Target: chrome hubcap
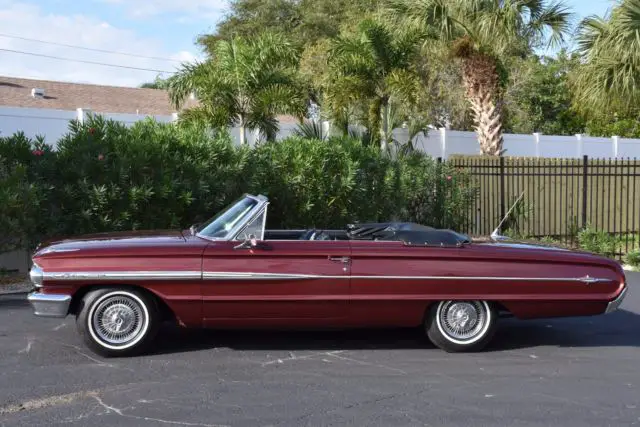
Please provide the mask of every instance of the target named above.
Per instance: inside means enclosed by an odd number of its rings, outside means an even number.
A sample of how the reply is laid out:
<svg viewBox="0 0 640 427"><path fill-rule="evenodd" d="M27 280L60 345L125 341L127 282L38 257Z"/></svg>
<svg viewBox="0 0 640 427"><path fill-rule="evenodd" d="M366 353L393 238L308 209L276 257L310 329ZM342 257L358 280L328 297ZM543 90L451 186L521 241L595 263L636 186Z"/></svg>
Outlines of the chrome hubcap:
<svg viewBox="0 0 640 427"><path fill-rule="evenodd" d="M472 339L482 332L487 321L487 314L484 306L481 302L475 301L448 301L442 304L439 312L440 322L443 332L452 338L463 341Z"/></svg>
<svg viewBox="0 0 640 427"><path fill-rule="evenodd" d="M131 341L136 339L142 330L146 321L143 309L138 302L126 296L117 295L105 299L95 309L92 321L94 330L99 338L110 345L124 345Z"/></svg>

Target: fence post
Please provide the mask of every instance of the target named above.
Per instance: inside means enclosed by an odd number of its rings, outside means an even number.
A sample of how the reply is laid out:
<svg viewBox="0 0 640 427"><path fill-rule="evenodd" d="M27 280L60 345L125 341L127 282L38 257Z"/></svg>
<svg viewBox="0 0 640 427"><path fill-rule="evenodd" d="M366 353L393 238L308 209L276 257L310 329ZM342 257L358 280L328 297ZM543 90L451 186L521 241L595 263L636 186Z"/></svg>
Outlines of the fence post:
<svg viewBox="0 0 640 427"><path fill-rule="evenodd" d="M588 183L588 156L584 154L583 159L583 174L582 179L583 177L582 194L582 229L586 228L587 224L587 205Z"/></svg>
<svg viewBox="0 0 640 427"><path fill-rule="evenodd" d="M441 158L446 158L446 128L443 127L439 129L440 133L441 155Z"/></svg>
<svg viewBox="0 0 640 427"><path fill-rule="evenodd" d="M442 168L443 158L438 156L436 167L436 183L435 194L437 223L436 227L440 228L444 228L444 218L443 199L442 195L443 191L442 180Z"/></svg>
<svg viewBox="0 0 640 427"><path fill-rule="evenodd" d="M84 124L88 118L89 118L92 113L92 110L84 108L77 108L76 111L76 115L77 119L80 124Z"/></svg>
<svg viewBox="0 0 640 427"><path fill-rule="evenodd" d="M577 140L577 156L578 158L582 156L583 156L584 150L584 143L582 138L582 134L575 134L575 136Z"/></svg>
<svg viewBox="0 0 640 427"><path fill-rule="evenodd" d="M619 141L619 137L617 136L612 136L613 155L614 159L618 157Z"/></svg>
<svg viewBox="0 0 640 427"><path fill-rule="evenodd" d="M501 156L500 159L500 212L501 212L500 216L501 220L505 217L506 213L505 204L505 158Z"/></svg>
<svg viewBox="0 0 640 427"><path fill-rule="evenodd" d="M540 157L540 145L539 147L540 141L540 133L536 133L533 133L534 138L535 150L535 157L538 158Z"/></svg>

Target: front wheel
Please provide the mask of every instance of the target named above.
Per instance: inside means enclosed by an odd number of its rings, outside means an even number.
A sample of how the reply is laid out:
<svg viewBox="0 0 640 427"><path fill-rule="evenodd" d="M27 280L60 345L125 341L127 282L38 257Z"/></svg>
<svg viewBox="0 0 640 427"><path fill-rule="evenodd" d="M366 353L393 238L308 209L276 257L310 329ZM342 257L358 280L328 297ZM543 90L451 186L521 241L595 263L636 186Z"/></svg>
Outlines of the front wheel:
<svg viewBox="0 0 640 427"><path fill-rule="evenodd" d="M428 314L425 327L428 337L434 345L448 352L468 352L482 350L491 339L495 331L497 319L497 313L493 305L485 301L451 301L442 301L432 306Z"/></svg>
<svg viewBox="0 0 640 427"><path fill-rule="evenodd" d="M83 299L81 308L76 319L77 326L86 344L95 352L106 357L135 355L142 351L155 337L159 324L159 318L157 306L154 300L147 294L136 290L121 288L106 288L89 292Z"/></svg>

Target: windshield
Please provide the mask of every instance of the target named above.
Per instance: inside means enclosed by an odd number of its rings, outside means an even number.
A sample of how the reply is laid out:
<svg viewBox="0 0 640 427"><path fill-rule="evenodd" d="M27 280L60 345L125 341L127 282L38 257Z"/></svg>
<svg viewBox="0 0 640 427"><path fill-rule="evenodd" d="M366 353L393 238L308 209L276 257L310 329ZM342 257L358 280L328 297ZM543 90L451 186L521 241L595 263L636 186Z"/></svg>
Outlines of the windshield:
<svg viewBox="0 0 640 427"><path fill-rule="evenodd" d="M226 209L222 211L214 217L199 227L198 232L201 235L213 238L223 238L228 237L229 232L237 225L243 221L243 220L258 203L258 201L249 197L242 197L235 202Z"/></svg>

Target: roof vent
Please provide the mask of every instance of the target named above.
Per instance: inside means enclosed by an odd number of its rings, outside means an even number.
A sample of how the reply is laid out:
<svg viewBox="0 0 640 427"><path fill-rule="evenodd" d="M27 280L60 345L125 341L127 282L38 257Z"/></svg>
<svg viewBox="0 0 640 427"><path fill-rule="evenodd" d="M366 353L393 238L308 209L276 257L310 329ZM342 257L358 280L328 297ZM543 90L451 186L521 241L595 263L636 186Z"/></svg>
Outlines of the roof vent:
<svg viewBox="0 0 640 427"><path fill-rule="evenodd" d="M45 90L41 88L33 88L31 92L31 96L34 98L43 98L45 95Z"/></svg>

